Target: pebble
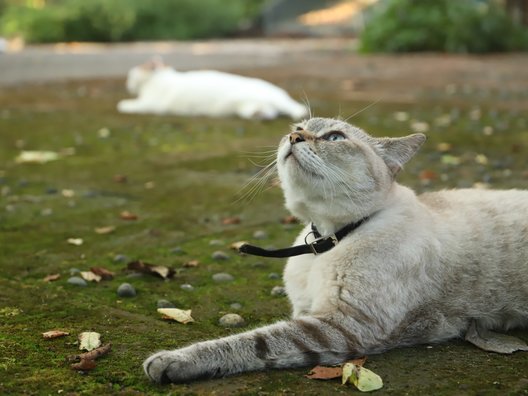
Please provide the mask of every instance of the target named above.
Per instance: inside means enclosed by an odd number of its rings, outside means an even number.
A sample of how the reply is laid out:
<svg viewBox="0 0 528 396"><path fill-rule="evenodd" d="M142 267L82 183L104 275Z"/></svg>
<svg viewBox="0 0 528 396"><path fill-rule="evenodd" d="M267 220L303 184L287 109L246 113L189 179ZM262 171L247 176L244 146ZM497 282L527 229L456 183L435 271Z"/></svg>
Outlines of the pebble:
<svg viewBox="0 0 528 396"><path fill-rule="evenodd" d="M227 273L217 273L212 276L212 279L216 282L221 283L230 282L234 280L234 277L231 275Z"/></svg>
<svg viewBox="0 0 528 396"><path fill-rule="evenodd" d="M225 242L222 240L218 240L217 239L209 241L209 245L212 246L221 246L225 245Z"/></svg>
<svg viewBox="0 0 528 396"><path fill-rule="evenodd" d="M219 325L223 327L234 328L238 327L242 327L245 325L245 321L240 315L232 313L230 313L223 316L219 319Z"/></svg>
<svg viewBox="0 0 528 396"><path fill-rule="evenodd" d="M50 187L45 190L45 192L46 194L53 195L58 193L58 189L53 187Z"/></svg>
<svg viewBox="0 0 528 396"><path fill-rule="evenodd" d="M175 305L171 302L167 300L163 299L161 299L157 301L157 308L175 308Z"/></svg>
<svg viewBox="0 0 528 396"><path fill-rule="evenodd" d="M256 230L253 234L253 238L258 239L267 239L268 237L268 233L262 230Z"/></svg>
<svg viewBox="0 0 528 396"><path fill-rule="evenodd" d="M43 216L49 216L53 214L53 210L50 208L45 208L43 209L42 209L40 213L42 217Z"/></svg>
<svg viewBox="0 0 528 396"><path fill-rule="evenodd" d="M230 308L234 310L238 310L242 309L242 305L239 303L232 303L231 305L230 303Z"/></svg>
<svg viewBox="0 0 528 396"><path fill-rule="evenodd" d="M123 297L135 297L137 293L135 289L131 284L127 283L123 283L118 287L117 292L118 296Z"/></svg>
<svg viewBox="0 0 528 396"><path fill-rule="evenodd" d="M194 287L190 284L184 284L180 285L180 288L185 291L193 291L194 289Z"/></svg>
<svg viewBox="0 0 528 396"><path fill-rule="evenodd" d="M216 251L211 254L212 259L220 261L224 261L229 259L229 257L225 252L221 251Z"/></svg>
<svg viewBox="0 0 528 396"><path fill-rule="evenodd" d="M267 268L269 266L268 263L262 262L259 261L252 264L251 265L252 268L261 269Z"/></svg>
<svg viewBox="0 0 528 396"><path fill-rule="evenodd" d="M118 254L114 256L113 261L121 263L122 262L129 261L129 259L126 255Z"/></svg>
<svg viewBox="0 0 528 396"><path fill-rule="evenodd" d="M87 282L82 278L77 276L71 276L67 281L67 283L71 284L76 286L85 287L87 286Z"/></svg>
<svg viewBox="0 0 528 396"><path fill-rule="evenodd" d="M273 280L277 280L282 278L281 277L280 274L274 272L269 274L268 273L268 278Z"/></svg>
<svg viewBox="0 0 528 396"><path fill-rule="evenodd" d="M274 296L286 296L287 294L285 288L281 286L275 286L271 291L271 295Z"/></svg>
<svg viewBox="0 0 528 396"><path fill-rule="evenodd" d="M179 246L172 248L170 251L170 253L177 255L181 255L186 253L185 252L180 246Z"/></svg>
<svg viewBox="0 0 528 396"><path fill-rule="evenodd" d="M127 280L128 279L132 279L143 278L144 276L144 274L139 272L133 272L126 275Z"/></svg>
<svg viewBox="0 0 528 396"><path fill-rule="evenodd" d="M73 276L80 274L81 271L77 268L71 268L69 271L70 275Z"/></svg>

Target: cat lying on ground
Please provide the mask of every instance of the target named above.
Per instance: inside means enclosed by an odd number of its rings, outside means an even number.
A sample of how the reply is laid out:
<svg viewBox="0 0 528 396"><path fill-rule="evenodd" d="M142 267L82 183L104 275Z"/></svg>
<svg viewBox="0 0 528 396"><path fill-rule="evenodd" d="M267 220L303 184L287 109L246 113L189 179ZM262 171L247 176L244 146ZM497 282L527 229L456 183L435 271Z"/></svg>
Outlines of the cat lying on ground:
<svg viewBox="0 0 528 396"><path fill-rule="evenodd" d="M395 176L425 141L425 135L415 134L400 138L374 138L357 128L336 119L312 118L297 125L280 143L276 162L287 208L296 216L308 224L296 240L295 247L285 251L269 251L246 245L241 251L272 256L300 254L288 260L284 274L286 289L293 308L292 319L224 338L197 343L180 349L158 352L144 362L145 373L155 382L187 382L195 379L217 377L252 370L338 364L349 358L382 352L395 347L438 342L465 335L467 340L486 350L504 353L528 349L526 342L490 331L528 325L528 190L490 191L469 189L444 191L416 196L412 190L397 183ZM324 236L313 245L314 236Z"/></svg>
<svg viewBox="0 0 528 396"><path fill-rule="evenodd" d="M236 116L246 119L259 119L270 120L282 115L297 119L304 117L307 113L306 107L296 102L282 89L264 80L216 71L199 71L179 72L165 65L159 61L153 61L133 68L129 71L126 84L129 92L138 98L119 101L117 108L121 113L131 113L171 114L186 116L204 116L217 117Z"/></svg>

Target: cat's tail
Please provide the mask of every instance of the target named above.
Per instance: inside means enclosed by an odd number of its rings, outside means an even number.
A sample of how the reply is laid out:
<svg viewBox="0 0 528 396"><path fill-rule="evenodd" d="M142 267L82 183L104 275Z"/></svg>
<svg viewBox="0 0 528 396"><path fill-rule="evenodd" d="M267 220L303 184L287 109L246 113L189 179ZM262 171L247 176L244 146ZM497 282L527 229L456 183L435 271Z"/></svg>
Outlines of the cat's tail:
<svg viewBox="0 0 528 396"><path fill-rule="evenodd" d="M275 368L288 368L324 364L328 365L340 363L350 357L363 355L368 351L362 346L367 340L352 328L359 326L354 320L308 317L302 317L297 319L278 323L251 331L215 340L202 342L177 350L159 352L149 357L144 363L144 371L150 379L159 383L183 383L198 379L220 377L241 372Z"/></svg>
<svg viewBox="0 0 528 396"><path fill-rule="evenodd" d="M290 98L289 99L280 105L282 105L279 109L280 112L288 116L294 120L299 120L307 117L309 114L307 107L301 104Z"/></svg>

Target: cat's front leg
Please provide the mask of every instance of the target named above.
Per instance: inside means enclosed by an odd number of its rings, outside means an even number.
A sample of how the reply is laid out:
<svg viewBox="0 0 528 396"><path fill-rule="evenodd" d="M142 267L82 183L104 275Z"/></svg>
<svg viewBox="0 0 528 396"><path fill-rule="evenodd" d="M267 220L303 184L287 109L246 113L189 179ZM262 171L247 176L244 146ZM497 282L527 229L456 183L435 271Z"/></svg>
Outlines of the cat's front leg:
<svg viewBox="0 0 528 396"><path fill-rule="evenodd" d="M147 359L143 365L145 372L150 379L159 383L183 383L198 379L218 377L244 372L272 368L288 368L310 366L318 364L337 364L350 357L363 355L367 351L361 342L366 339L355 321L344 318L319 318L307 316L286 322L281 322L251 331L211 341L201 342L179 350L158 352Z"/></svg>
<svg viewBox="0 0 528 396"><path fill-rule="evenodd" d="M126 99L118 102L117 108L119 112L124 113L141 113L148 112L148 109L149 110L145 104L145 103L138 99Z"/></svg>

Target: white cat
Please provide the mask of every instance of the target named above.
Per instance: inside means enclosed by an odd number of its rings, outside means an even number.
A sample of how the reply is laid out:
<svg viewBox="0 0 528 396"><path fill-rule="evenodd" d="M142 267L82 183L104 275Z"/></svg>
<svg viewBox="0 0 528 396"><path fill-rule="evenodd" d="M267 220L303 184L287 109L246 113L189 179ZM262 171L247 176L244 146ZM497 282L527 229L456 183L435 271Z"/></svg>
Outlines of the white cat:
<svg viewBox="0 0 528 396"><path fill-rule="evenodd" d="M217 377L251 370L337 364L349 358L414 344L439 342L461 336L485 350L506 353L528 349L524 341L489 331L528 326L528 191L486 191L471 189L444 191L416 196L412 190L397 183L395 179L402 166L413 156L425 140L425 135L416 134L400 138L375 138L341 120L313 118L298 124L280 143L276 161L287 208L307 224L292 248L284 249L290 257L283 276L292 306L292 319L238 334L152 355L144 364L145 373L155 382L185 382L201 378ZM241 251L274 255L278 253L246 245Z"/></svg>
<svg viewBox="0 0 528 396"><path fill-rule="evenodd" d="M245 119L259 119L270 120L282 115L297 119L304 117L307 113L306 107L295 101L282 89L264 80L216 71L203 70L199 71L178 72L159 61L152 61L133 68L129 71L126 84L129 92L138 98L119 101L117 108L121 113L137 113L170 114L186 116L204 116L215 117L238 116Z"/></svg>

